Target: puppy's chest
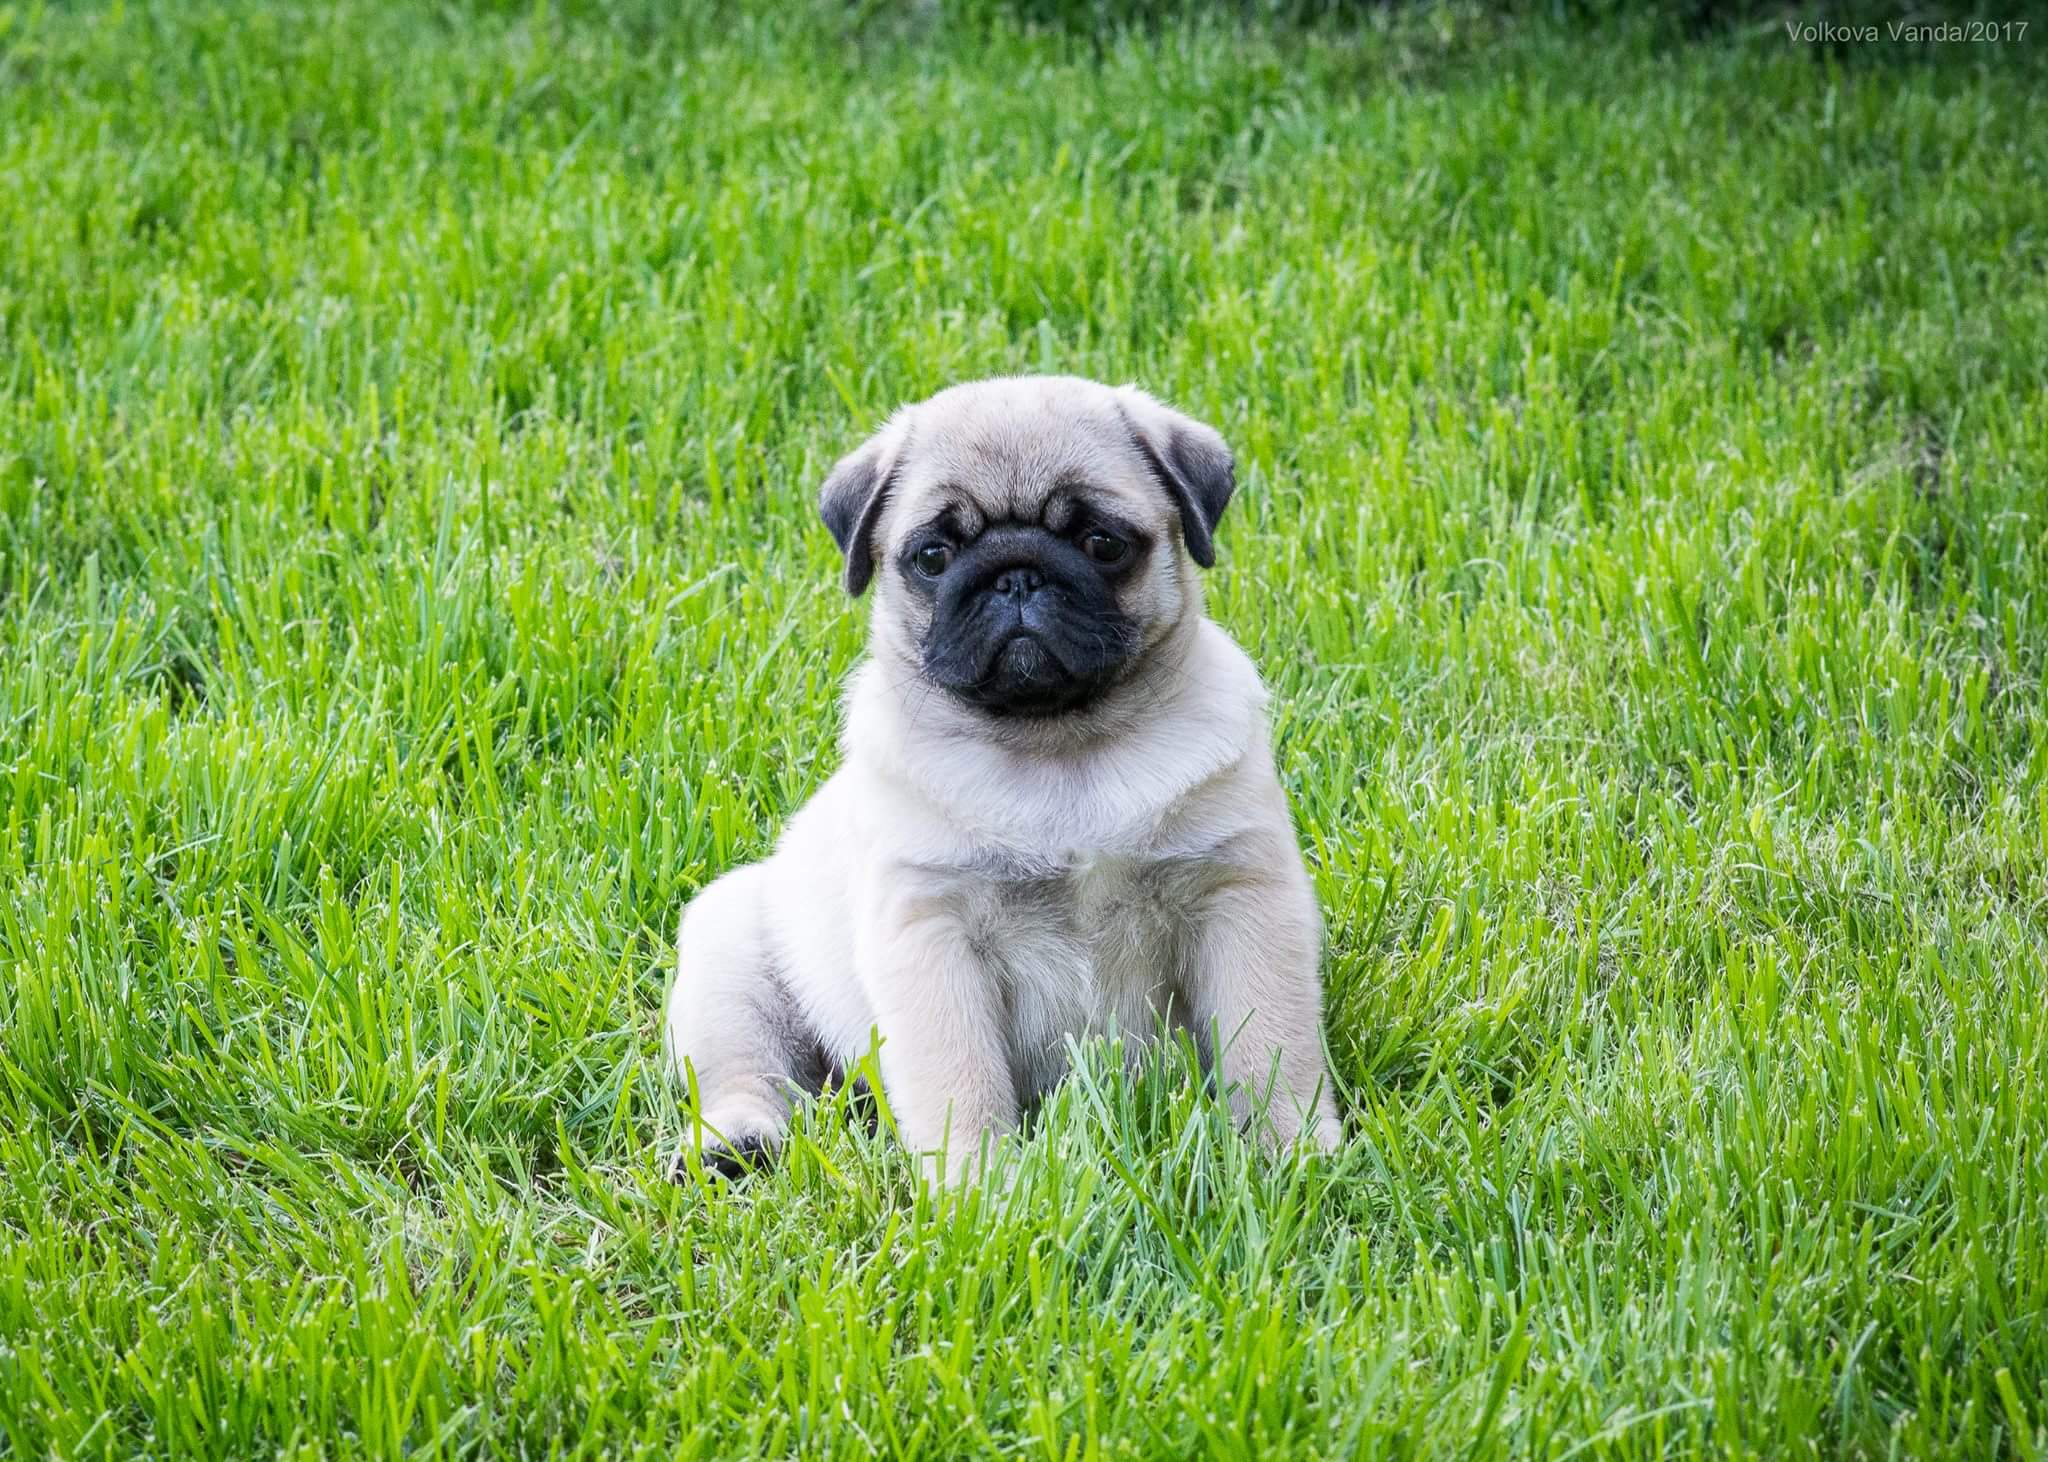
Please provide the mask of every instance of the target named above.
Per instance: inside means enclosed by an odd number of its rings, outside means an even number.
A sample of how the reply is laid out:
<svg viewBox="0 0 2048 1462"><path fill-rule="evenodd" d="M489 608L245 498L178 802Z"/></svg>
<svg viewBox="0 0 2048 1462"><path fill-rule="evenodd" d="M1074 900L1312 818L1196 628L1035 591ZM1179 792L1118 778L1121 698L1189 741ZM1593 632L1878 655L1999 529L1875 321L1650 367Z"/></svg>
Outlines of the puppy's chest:
<svg viewBox="0 0 2048 1462"><path fill-rule="evenodd" d="M1095 1034L1114 1028L1134 1036L1147 1036L1177 990L1192 922L1209 874L1198 862L1075 855L1056 867L989 878L973 920L974 942L1003 989L1013 1046L1021 1067L1033 1067L1047 1052L1056 1052L1067 1035Z"/></svg>

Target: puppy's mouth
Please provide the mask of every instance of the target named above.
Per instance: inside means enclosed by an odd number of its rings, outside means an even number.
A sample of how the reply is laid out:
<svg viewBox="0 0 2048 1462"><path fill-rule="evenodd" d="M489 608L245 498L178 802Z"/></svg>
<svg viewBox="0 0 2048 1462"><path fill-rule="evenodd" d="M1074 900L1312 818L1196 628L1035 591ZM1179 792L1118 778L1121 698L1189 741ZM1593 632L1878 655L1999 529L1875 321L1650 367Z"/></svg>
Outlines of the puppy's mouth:
<svg viewBox="0 0 2048 1462"><path fill-rule="evenodd" d="M1055 649L1030 628L1017 628L1001 641L982 675L973 683L958 688L956 694L996 716L1043 717L1077 709L1100 690L1099 676L1077 674L1061 659Z"/></svg>

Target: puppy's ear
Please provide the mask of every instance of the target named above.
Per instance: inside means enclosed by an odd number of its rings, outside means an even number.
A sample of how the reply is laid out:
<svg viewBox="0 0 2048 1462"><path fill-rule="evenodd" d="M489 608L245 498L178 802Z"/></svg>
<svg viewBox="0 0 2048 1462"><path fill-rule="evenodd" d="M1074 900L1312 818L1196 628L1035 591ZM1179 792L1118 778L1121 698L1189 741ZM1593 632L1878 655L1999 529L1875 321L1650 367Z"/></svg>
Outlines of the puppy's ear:
<svg viewBox="0 0 2048 1462"><path fill-rule="evenodd" d="M862 445L840 459L824 482L819 499L819 513L845 558L845 586L849 594L859 596L872 578L875 534L909 430L908 410L898 412Z"/></svg>
<svg viewBox="0 0 2048 1462"><path fill-rule="evenodd" d="M1221 436L1211 427L1170 408L1138 388L1126 386L1118 392L1119 409L1149 470L1175 503L1187 549L1197 565L1207 569L1215 563L1213 534L1235 487L1233 455Z"/></svg>

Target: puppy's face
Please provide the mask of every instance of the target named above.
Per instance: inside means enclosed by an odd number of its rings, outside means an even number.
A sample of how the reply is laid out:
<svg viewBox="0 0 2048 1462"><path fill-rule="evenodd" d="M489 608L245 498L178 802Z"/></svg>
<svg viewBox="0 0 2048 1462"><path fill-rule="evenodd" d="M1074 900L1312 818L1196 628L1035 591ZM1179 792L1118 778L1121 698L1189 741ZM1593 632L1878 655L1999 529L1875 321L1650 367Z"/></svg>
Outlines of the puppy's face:
<svg viewBox="0 0 2048 1462"><path fill-rule="evenodd" d="M1190 564L1213 562L1212 533L1233 486L1230 453L1215 432L1130 387L1118 390L1074 378L1025 376L961 385L902 411L835 469L821 496L821 512L847 556L847 586L855 594L874 581L873 647L968 706L994 718L1045 718L1081 710L1121 682L1198 602Z"/></svg>

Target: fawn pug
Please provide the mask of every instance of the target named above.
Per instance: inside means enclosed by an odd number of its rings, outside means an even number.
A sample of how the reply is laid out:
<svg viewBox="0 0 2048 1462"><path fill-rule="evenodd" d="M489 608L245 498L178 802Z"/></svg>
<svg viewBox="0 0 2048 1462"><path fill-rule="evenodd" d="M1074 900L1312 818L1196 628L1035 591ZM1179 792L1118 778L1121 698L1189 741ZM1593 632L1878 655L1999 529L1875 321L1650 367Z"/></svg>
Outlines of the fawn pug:
<svg viewBox="0 0 2048 1462"><path fill-rule="evenodd" d="M1064 1071L1067 1037L1115 1029L1134 1040L1173 1026L1188 1028L1236 1111L1273 1145L1335 1146L1341 1134L1320 1044L1319 915L1268 744L1263 686L1247 656L1205 615L1196 568L1213 564L1216 526L1235 487L1232 456L1219 434L1140 391L1065 377L1016 377L960 385L900 411L832 470L821 491L821 514L844 554L846 589L873 592L866 658L848 684L841 767L792 820L771 858L716 879L685 910L664 1033L671 1058L695 1080L698 1146L707 1168L730 1173L779 1144L794 1106L879 1042L880 1076L901 1137L948 1182L971 1176L987 1149Z"/></svg>

